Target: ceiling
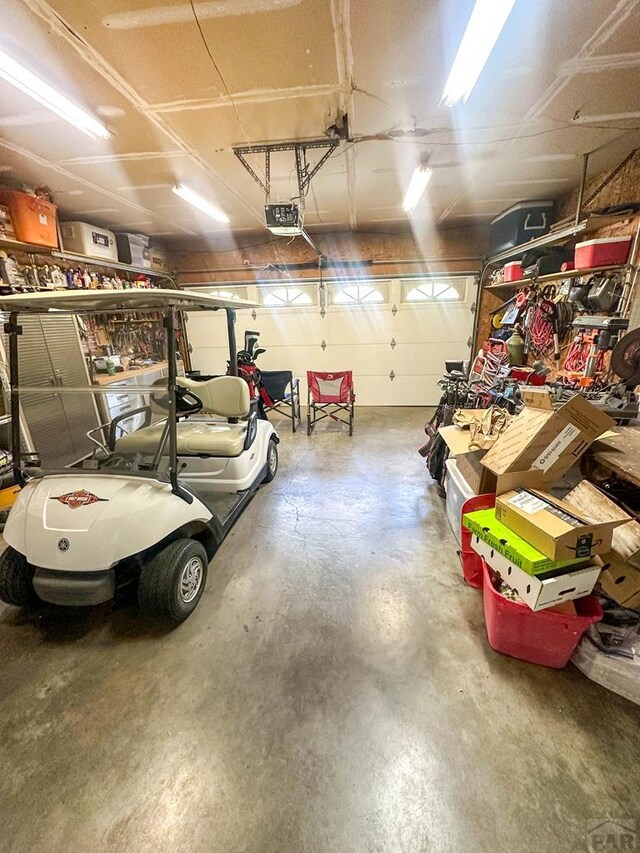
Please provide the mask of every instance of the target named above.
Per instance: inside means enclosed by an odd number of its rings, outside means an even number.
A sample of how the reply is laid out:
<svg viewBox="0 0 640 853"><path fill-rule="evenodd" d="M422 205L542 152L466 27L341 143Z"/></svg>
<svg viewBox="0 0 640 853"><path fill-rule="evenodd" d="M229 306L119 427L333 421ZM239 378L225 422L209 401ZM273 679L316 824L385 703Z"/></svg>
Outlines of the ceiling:
<svg viewBox="0 0 640 853"><path fill-rule="evenodd" d="M559 197L579 181L582 153L595 150L590 168L595 173L615 164L634 146L640 121L640 54L636 48L640 23L640 0L519 0L466 106L452 110L438 106L443 87L474 0L214 0L110 0L3 0L3 48L103 119L114 134L110 139L93 141L0 80L0 179L6 183L48 184L64 216L157 236L179 246L215 246L225 238L263 231L263 194L232 153L233 146L319 137L346 112L353 142L342 144L314 179L306 203L305 222L310 232L326 229L391 230L409 225L400 204L418 156L427 154L435 171L429 189L410 224L443 223L460 225L472 219L489 219L519 199ZM218 204L231 218L230 226L217 225L171 193L174 182L183 182ZM285 200L296 194L294 160L279 154L273 165L273 199ZM589 120L601 115L638 113L637 119Z"/></svg>

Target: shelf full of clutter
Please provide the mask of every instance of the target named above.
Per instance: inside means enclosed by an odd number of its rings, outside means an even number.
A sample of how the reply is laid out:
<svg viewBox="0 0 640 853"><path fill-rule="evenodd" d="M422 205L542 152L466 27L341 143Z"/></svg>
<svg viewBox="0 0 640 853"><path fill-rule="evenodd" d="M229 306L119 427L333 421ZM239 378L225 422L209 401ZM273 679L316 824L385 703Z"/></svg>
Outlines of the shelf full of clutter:
<svg viewBox="0 0 640 853"><path fill-rule="evenodd" d="M0 294L8 294L41 291L69 290L173 288L177 286L170 272L166 249L145 235L113 231L95 223L61 218L50 189L42 186L34 189L0 187ZM143 396L132 398L129 386L149 385L163 378L168 369L161 315L120 312L74 316L76 333L66 359L79 370L75 375L86 375L87 383L113 386L113 392L98 398L101 418L108 421L123 411L136 398L142 406ZM0 462L10 469L8 446L8 432L11 419L8 406L8 382L3 380L0 398ZM56 317L48 317L39 327L35 338L43 343L28 356L35 362L45 356L50 344L55 348ZM22 427L24 444L30 446L31 434L38 429L39 419L26 406ZM181 366L189 363L188 348L180 319L178 333ZM3 491L0 486L0 513L4 508ZM8 489L8 506L16 496ZM2 374L6 381L6 367L0 363ZM0 358L6 359L0 346Z"/></svg>
<svg viewBox="0 0 640 853"><path fill-rule="evenodd" d="M57 207L48 188L38 187L33 190L0 189L0 290L2 294L70 289L141 289L176 286L171 276L165 248L143 234L115 233L102 226L82 221L60 221ZM165 366L160 318L132 313L126 316L102 314L78 319L90 380L99 384L130 379L133 374Z"/></svg>
<svg viewBox="0 0 640 853"><path fill-rule="evenodd" d="M469 362L446 363L440 404L425 427L427 441L420 450L445 502L446 513L459 546L462 580L481 591L488 643L498 652L536 664L562 668L571 660L586 676L640 704L640 432L636 387L640 382L640 328L632 328L637 289L640 220L636 206L550 227L553 204L535 201L516 206L491 223L492 254L481 275L475 334L476 348Z"/></svg>
<svg viewBox="0 0 640 853"><path fill-rule="evenodd" d="M166 250L145 235L128 233L115 233L104 227L81 221L59 221L57 208L47 187L39 187L30 192L0 189L0 289L3 294L62 289L124 289L174 286L170 275Z"/></svg>

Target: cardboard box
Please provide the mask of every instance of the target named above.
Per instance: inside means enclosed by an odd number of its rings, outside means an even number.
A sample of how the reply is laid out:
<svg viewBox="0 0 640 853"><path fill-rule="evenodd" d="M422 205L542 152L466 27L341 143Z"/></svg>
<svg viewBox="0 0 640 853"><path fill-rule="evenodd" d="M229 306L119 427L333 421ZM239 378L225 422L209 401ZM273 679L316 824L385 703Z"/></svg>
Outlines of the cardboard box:
<svg viewBox="0 0 640 853"><path fill-rule="evenodd" d="M483 457L482 464L498 476L509 475L511 488L521 485L529 485L534 488L551 485L561 478L583 454L595 439L613 426L613 420L578 394L556 410L546 408L549 399L537 394L538 405L527 405ZM502 490L499 478L498 491Z"/></svg>
<svg viewBox="0 0 640 853"><path fill-rule="evenodd" d="M546 411L552 411L554 409L548 386L524 386L521 390L522 401L526 407L540 409Z"/></svg>
<svg viewBox="0 0 640 853"><path fill-rule="evenodd" d="M532 489L518 488L498 497L496 501L496 518L552 560L557 561L575 558L585 558L598 554L607 554L611 549L614 528L620 525L623 521L587 517L571 504L557 499L547 493Z"/></svg>
<svg viewBox="0 0 640 853"><path fill-rule="evenodd" d="M596 559L587 566L570 573L566 573L548 578L542 578L530 575L493 549L490 545L473 535L471 545L474 551L483 557L489 566L502 577L505 582L514 589L525 604L535 611L545 609L563 602L583 597L592 591L601 570L601 563Z"/></svg>
<svg viewBox="0 0 640 853"><path fill-rule="evenodd" d="M603 492L587 480L583 480L567 495L566 500L587 515L596 513L599 518L618 520L625 522L615 529L612 542L612 553L616 555L620 561L629 563L636 568L640 568L640 524L621 508Z"/></svg>
<svg viewBox="0 0 640 853"><path fill-rule="evenodd" d="M496 517L495 509L486 509L465 514L463 518L463 525L480 539L488 544L496 551L505 557L514 565L531 575L537 576L542 575L549 576L572 570L585 563L585 558L576 558L555 562L527 542L500 522Z"/></svg>
<svg viewBox="0 0 640 853"><path fill-rule="evenodd" d="M634 609L640 609L640 571L626 563L616 559L614 555L610 554L602 556L602 561L609 566L601 572L598 583L604 594L623 607Z"/></svg>
<svg viewBox="0 0 640 853"><path fill-rule="evenodd" d="M640 572L637 567L640 560L640 524L591 483L585 480L580 483L567 495L567 499L582 512L588 514L596 512L603 517L624 522L613 531L611 552L602 556L602 560L605 565L598 582L604 594L622 606L634 609L640 609Z"/></svg>
<svg viewBox="0 0 640 853"><path fill-rule="evenodd" d="M481 461L486 451L479 450L456 456L456 460L459 473L462 475L476 495L483 494L496 494L497 478L495 474L481 464Z"/></svg>

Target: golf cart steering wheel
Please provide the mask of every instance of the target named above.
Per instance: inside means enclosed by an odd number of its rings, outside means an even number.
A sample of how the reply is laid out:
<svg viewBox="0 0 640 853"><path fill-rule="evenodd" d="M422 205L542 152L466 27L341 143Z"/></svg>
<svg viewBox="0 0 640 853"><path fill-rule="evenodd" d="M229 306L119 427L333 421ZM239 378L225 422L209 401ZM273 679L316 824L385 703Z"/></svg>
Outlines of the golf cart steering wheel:
<svg viewBox="0 0 640 853"><path fill-rule="evenodd" d="M199 413L203 407L203 403L201 399L188 388L182 386L178 386L176 392L176 413L179 415L190 415ZM165 411L169 411L169 402L166 396L158 396L152 395L154 403Z"/></svg>
<svg viewBox="0 0 640 853"><path fill-rule="evenodd" d="M176 410L178 415L189 415L199 413L203 408L203 402L198 396L189 389L178 385L176 397Z"/></svg>

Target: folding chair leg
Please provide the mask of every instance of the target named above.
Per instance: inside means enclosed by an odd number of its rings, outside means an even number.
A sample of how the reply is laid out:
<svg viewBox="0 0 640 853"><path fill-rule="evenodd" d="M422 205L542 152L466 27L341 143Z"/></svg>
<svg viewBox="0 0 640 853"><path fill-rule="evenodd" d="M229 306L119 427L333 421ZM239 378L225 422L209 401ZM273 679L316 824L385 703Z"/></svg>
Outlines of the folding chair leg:
<svg viewBox="0 0 640 853"><path fill-rule="evenodd" d="M297 428L296 417L297 419L298 413L296 407L296 389L295 382L291 382L291 432L295 432Z"/></svg>
<svg viewBox="0 0 640 853"><path fill-rule="evenodd" d="M295 403L294 414L296 428L302 424L301 415L301 406L299 388L299 381L296 385L295 396L294 405Z"/></svg>

